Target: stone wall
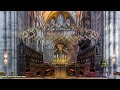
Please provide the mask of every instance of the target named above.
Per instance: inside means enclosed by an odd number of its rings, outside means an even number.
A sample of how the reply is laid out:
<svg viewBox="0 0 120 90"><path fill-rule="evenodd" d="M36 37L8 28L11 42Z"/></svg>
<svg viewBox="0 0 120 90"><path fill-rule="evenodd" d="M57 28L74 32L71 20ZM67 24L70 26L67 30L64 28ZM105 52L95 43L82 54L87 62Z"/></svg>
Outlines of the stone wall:
<svg viewBox="0 0 120 90"><path fill-rule="evenodd" d="M26 15L24 11L0 11L0 44L1 42L0 47L0 72L4 71L5 72L9 75L9 72L14 72L15 76L17 73L17 65L16 67L17 63L16 65L17 61L17 46L19 43L19 38L18 40L19 36L18 38L19 31L25 30L25 29L27 26ZM8 63L6 67L4 64L4 52L7 51L8 55Z"/></svg>
<svg viewBox="0 0 120 90"><path fill-rule="evenodd" d="M95 41L94 46L95 44L96 48L100 49L99 50L98 55L95 56L95 60L97 61L95 61L97 65L98 62L99 64L103 56L103 11L91 11L91 29L92 29L98 33L99 34L99 38L100 39L96 40L91 41L94 42Z"/></svg>

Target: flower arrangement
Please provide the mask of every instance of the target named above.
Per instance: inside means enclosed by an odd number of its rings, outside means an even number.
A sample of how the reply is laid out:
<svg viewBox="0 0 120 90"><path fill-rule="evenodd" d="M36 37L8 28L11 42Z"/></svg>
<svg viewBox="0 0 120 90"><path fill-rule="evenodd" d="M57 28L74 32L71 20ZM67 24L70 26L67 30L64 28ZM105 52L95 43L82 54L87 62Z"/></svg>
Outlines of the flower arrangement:
<svg viewBox="0 0 120 90"><path fill-rule="evenodd" d="M107 61L108 60L104 59L102 60L101 61L101 67L105 68L108 67Z"/></svg>

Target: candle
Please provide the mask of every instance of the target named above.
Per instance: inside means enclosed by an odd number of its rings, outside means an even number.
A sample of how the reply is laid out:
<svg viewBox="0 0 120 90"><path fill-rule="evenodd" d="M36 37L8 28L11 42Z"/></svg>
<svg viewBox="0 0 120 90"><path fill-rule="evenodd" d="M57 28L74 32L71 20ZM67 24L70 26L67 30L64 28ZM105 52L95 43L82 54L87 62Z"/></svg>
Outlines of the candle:
<svg viewBox="0 0 120 90"><path fill-rule="evenodd" d="M58 59L58 55L57 53L57 57Z"/></svg>

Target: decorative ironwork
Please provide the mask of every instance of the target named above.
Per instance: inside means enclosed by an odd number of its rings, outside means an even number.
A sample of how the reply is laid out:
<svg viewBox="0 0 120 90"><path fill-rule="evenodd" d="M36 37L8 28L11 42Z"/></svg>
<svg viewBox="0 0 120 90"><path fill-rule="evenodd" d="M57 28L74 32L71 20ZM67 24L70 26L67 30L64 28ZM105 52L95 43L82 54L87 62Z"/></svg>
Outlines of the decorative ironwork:
<svg viewBox="0 0 120 90"><path fill-rule="evenodd" d="M27 29L26 31L20 32L19 37L23 39L28 38L32 38L33 39L34 37L34 40L53 40L57 38L62 36L63 37L67 39L72 39L83 40L90 39L88 40L94 39L98 39L99 38L99 34L93 30L84 28L78 28L74 29L76 28L70 30L65 29L64 31L64 29L59 31L57 30L58 31L54 30L55 31L51 30L47 29L47 30L39 28L40 27L34 27L36 28ZM44 35L41 36L40 34L39 36L34 33L39 33L40 32L45 32ZM66 32L73 32L71 34L67 36L63 34L67 31L66 30L68 31ZM55 34L60 33L57 35Z"/></svg>

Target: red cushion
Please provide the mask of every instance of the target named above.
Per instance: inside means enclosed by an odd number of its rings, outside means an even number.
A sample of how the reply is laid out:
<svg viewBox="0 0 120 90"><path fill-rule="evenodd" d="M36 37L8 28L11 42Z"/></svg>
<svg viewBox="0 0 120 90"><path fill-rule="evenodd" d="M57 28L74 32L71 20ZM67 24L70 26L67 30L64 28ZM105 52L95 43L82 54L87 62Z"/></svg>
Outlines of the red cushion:
<svg viewBox="0 0 120 90"><path fill-rule="evenodd" d="M94 72L90 72L90 76L96 76L96 73Z"/></svg>

